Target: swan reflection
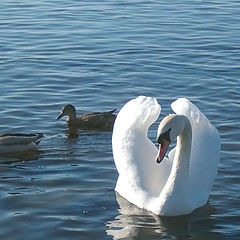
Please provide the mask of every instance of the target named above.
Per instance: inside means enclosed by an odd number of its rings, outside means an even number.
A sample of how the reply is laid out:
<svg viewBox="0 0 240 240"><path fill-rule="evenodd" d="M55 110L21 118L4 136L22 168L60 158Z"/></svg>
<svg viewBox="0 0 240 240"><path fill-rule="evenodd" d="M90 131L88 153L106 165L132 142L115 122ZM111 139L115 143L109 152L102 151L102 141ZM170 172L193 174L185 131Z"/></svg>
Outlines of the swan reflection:
<svg viewBox="0 0 240 240"><path fill-rule="evenodd" d="M138 208L116 193L116 198L119 205L119 212L120 214L115 217L115 219L106 223L106 231L107 235L112 236L114 240L121 239L142 240L145 239L159 239L164 237L167 239L203 239L206 237L206 233L208 233L209 239L217 240L222 238L221 234L213 231L216 227L217 221L210 216L214 214L215 209L208 204L201 208L195 211L190 215L181 216L173 217L160 217L152 213L142 209Z"/></svg>

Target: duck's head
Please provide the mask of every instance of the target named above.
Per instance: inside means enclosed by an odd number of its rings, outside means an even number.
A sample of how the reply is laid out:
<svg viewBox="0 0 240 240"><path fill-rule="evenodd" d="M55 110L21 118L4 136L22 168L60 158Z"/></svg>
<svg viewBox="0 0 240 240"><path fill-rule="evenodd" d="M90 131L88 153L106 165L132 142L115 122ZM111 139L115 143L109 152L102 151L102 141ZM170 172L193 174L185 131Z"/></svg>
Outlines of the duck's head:
<svg viewBox="0 0 240 240"><path fill-rule="evenodd" d="M68 116L69 118L76 117L76 110L74 106L70 104L65 105L62 109L61 112L57 118L55 119L57 120L63 117L64 116Z"/></svg>

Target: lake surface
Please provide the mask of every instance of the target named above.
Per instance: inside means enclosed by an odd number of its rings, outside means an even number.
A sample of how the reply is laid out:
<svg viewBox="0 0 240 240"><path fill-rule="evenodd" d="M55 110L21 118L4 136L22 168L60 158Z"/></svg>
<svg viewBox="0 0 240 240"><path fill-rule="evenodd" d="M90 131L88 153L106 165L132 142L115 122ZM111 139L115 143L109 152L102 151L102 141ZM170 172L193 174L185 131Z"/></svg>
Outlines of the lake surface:
<svg viewBox="0 0 240 240"><path fill-rule="evenodd" d="M1 133L10 132L42 132L46 135L39 145L39 151L0 157L0 238L9 240L14 239L58 239L81 239L85 240L98 239L133 239L137 240L162 239L240 239L240 194L239 190L240 126L240 40L240 2L232 0L228 1L154 1L104 1L44 0L40 1L26 0L16 1L2 0L0 4L0 115ZM170 103L180 97L185 97L192 101L204 113L220 132L222 143L221 160L219 166L219 173L211 193L208 204L187 216L177 217L159 217L130 205L115 193L114 189L118 175L113 161L110 131L78 131L73 133L68 129L64 120L55 120L64 104L70 103L76 106L79 114L94 111L104 111L116 108L120 110L125 103L139 95L155 96L162 107L162 115L149 131L149 138L155 141L158 124L164 115L171 112Z"/></svg>

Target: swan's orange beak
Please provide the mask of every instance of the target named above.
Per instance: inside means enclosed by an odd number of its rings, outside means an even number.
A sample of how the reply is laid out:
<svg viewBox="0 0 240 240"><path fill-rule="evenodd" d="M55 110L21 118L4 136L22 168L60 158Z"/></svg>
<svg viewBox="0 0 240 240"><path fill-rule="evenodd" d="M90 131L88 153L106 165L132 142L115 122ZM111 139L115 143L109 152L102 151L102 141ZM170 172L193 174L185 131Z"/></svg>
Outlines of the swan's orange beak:
<svg viewBox="0 0 240 240"><path fill-rule="evenodd" d="M159 143L159 148L158 153L156 159L157 163L162 163L160 162L164 159L164 155L165 156L167 151L170 144L170 141L169 141L165 139L163 139L161 143L160 145Z"/></svg>

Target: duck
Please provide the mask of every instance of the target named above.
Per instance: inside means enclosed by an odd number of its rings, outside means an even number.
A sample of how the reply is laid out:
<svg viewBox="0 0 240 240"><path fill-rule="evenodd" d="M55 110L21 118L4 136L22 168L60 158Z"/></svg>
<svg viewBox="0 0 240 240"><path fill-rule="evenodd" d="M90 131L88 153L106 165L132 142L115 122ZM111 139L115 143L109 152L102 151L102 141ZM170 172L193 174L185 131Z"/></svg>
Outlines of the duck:
<svg viewBox="0 0 240 240"><path fill-rule="evenodd" d="M119 174L117 182L114 190L129 202L135 205L139 208L147 210L161 216L173 216L186 215L191 213L196 209L203 206L207 203L215 179L217 175L219 161L220 157L221 141L218 130L196 106L186 98L179 98L171 104L172 109L174 112L164 117L158 127L156 141L156 146L148 136L148 130L151 125L157 121L161 111L161 107L156 98L143 96L140 96L126 103L119 112L113 128L112 141L112 146L113 156L116 168ZM175 142L177 138L176 146L169 151L170 144Z"/></svg>
<svg viewBox="0 0 240 240"><path fill-rule="evenodd" d="M40 143L41 139L44 135L41 133L25 134L27 133L6 133L0 135L0 154L11 153L16 152L20 152L30 150L35 150L37 149L37 145Z"/></svg>
<svg viewBox="0 0 240 240"><path fill-rule="evenodd" d="M116 114L113 113L115 113L117 109L114 109L110 111L104 112L95 112L78 116L77 117L77 112L75 107L70 104L66 104L68 105L63 106L61 112L56 119L57 120L63 117L63 116L67 116L67 125L70 127L74 127L84 129L95 130L112 130L116 118Z"/></svg>

